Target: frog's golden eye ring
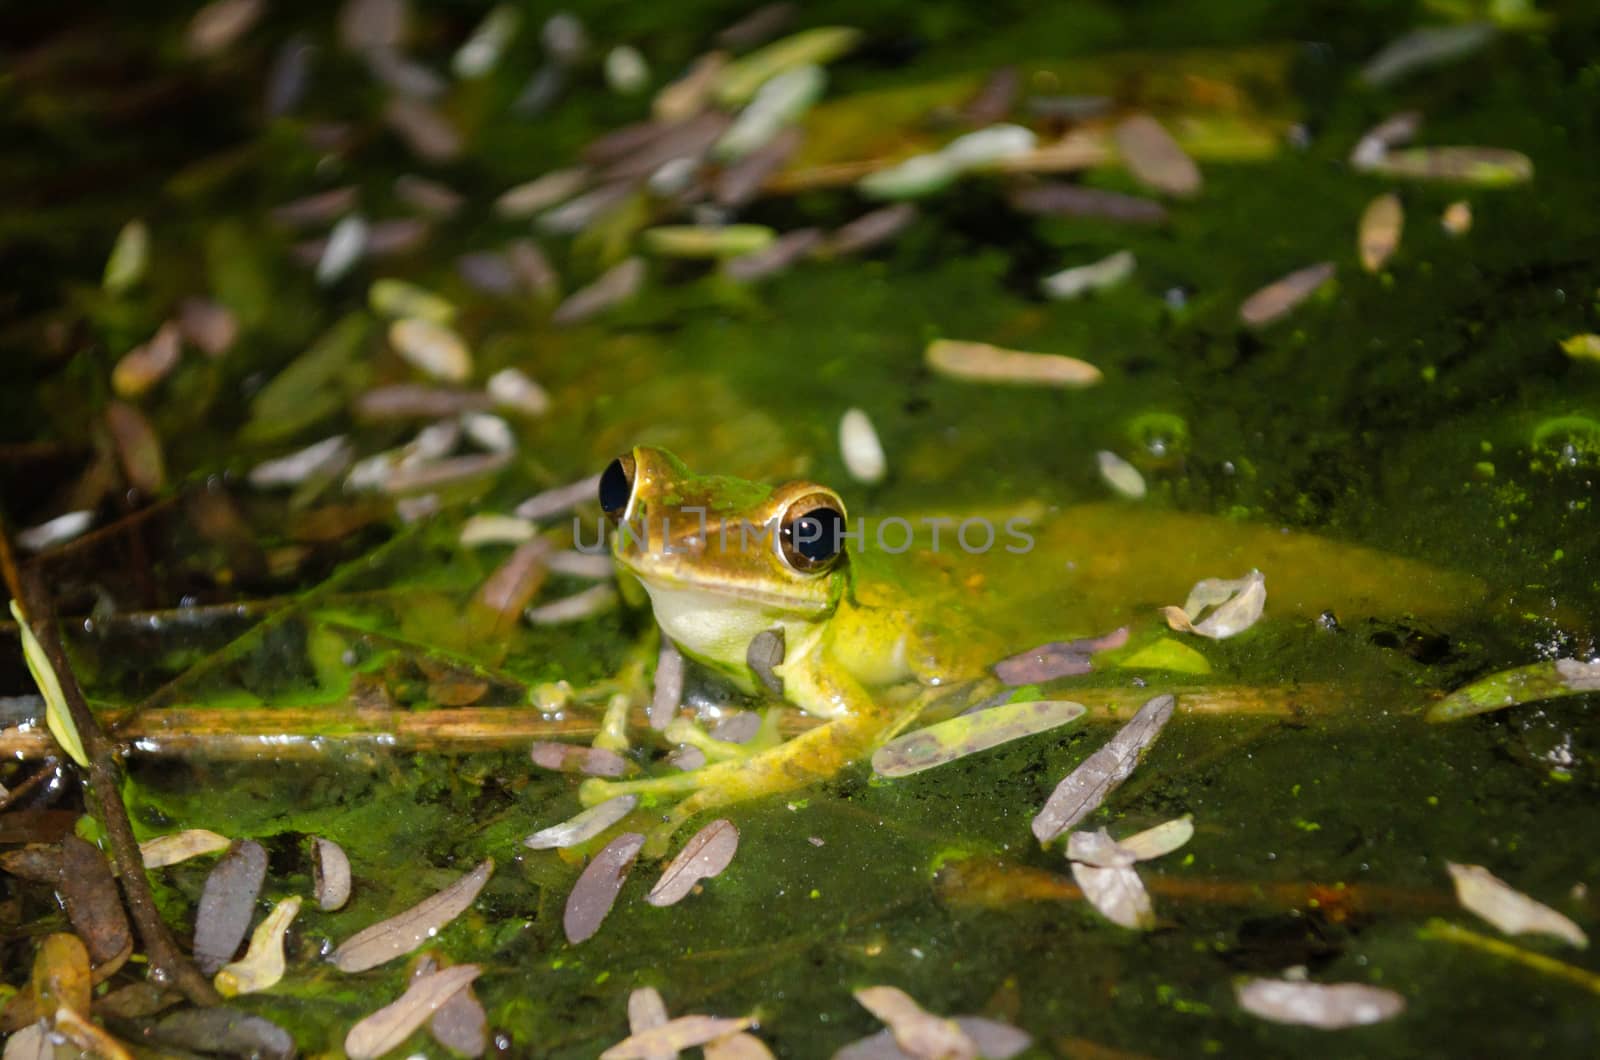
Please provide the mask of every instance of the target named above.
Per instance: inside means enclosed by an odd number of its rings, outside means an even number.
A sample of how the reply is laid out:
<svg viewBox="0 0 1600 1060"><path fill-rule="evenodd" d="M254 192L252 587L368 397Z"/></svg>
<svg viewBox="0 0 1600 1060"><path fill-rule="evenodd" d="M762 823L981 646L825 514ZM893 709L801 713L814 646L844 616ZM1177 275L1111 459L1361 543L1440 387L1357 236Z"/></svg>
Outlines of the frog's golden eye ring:
<svg viewBox="0 0 1600 1060"><path fill-rule="evenodd" d="M611 462L601 476L598 487L598 500L605 515L615 523L626 518L632 499L636 469L635 458L630 454L624 454Z"/></svg>
<svg viewBox="0 0 1600 1060"><path fill-rule="evenodd" d="M791 504L785 512L778 535L779 550L785 562L796 572L809 574L819 574L831 569L844 556L844 537L846 522L842 506L837 499L825 492L803 496Z"/></svg>

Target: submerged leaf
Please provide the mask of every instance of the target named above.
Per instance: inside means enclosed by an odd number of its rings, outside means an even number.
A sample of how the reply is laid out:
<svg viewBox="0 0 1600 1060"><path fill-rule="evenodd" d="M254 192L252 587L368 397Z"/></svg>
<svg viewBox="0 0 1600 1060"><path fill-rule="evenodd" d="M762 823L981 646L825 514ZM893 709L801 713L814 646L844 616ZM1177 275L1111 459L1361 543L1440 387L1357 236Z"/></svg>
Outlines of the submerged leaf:
<svg viewBox="0 0 1600 1060"><path fill-rule="evenodd" d="M569 943L574 945L583 942L596 932L610 910L644 842L644 835L629 831L615 838L594 856L575 884L565 906L563 917L563 928Z"/></svg>
<svg viewBox="0 0 1600 1060"><path fill-rule="evenodd" d="M1336 268L1332 262L1322 262L1295 271L1260 289L1247 298L1240 308L1239 317L1242 323L1250 327L1261 327L1276 321L1284 316L1333 278Z"/></svg>
<svg viewBox="0 0 1600 1060"><path fill-rule="evenodd" d="M1359 225L1358 248L1363 268L1369 272L1378 272L1398 248L1404 219L1404 214L1398 195L1387 193L1374 198L1364 211Z"/></svg>
<svg viewBox="0 0 1600 1060"><path fill-rule="evenodd" d="M462 876L449 886L402 913L373 925L350 937L334 951L331 960L341 971L358 973L415 950L468 908L491 876L495 865L493 858L487 858L472 871Z"/></svg>
<svg viewBox="0 0 1600 1060"><path fill-rule="evenodd" d="M714 878L728 867L737 850L739 837L737 828L727 819L718 819L708 824L695 834L664 870L660 879L647 895L646 901L657 907L671 906L685 898L700 880Z"/></svg>
<svg viewBox="0 0 1600 1060"><path fill-rule="evenodd" d="M313 886L318 907L326 912L341 909L349 899L352 887L352 874L348 858L341 846L333 841L318 837L313 842L312 854Z"/></svg>
<svg viewBox="0 0 1600 1060"><path fill-rule="evenodd" d="M701 1015L687 1015L635 1034L600 1053L601 1060L648 1060L659 1055L675 1055L677 1051L696 1047L743 1030L754 1022L749 1018L723 1018Z"/></svg>
<svg viewBox="0 0 1600 1060"><path fill-rule="evenodd" d="M1266 598L1265 577L1257 569L1237 579L1203 579L1193 587L1183 607L1166 607L1161 609L1172 629L1196 634L1213 639L1226 639L1248 630L1261 618ZM1204 619L1196 623L1195 619L1205 608L1216 608Z"/></svg>
<svg viewBox="0 0 1600 1060"><path fill-rule="evenodd" d="M1055 729L1073 722L1086 713L1086 707L1063 699L1009 703L953 718L892 740L874 753L871 764L878 775L890 777L908 776L1022 738Z"/></svg>
<svg viewBox="0 0 1600 1060"><path fill-rule="evenodd" d="M1600 690L1600 659L1587 662L1569 658L1545 661L1495 673L1456 690L1428 710L1425 718L1431 722L1451 721L1517 705Z"/></svg>
<svg viewBox="0 0 1600 1060"><path fill-rule="evenodd" d="M1072 874L1086 898L1103 916L1122 927L1138 930L1150 930L1156 922L1149 897L1136 871L1128 866L1101 867L1075 861L1071 865Z"/></svg>
<svg viewBox="0 0 1600 1060"><path fill-rule="evenodd" d="M979 1055L975 1044L954 1020L942 1018L927 1012L902 990L889 986L872 986L854 991L856 1000L890 1028L896 1043L910 1055L927 1060L974 1060Z"/></svg>
<svg viewBox="0 0 1600 1060"><path fill-rule="evenodd" d="M1084 361L1061 355L1015 351L983 343L939 339L930 343L925 352L926 363L937 373L963 381L1073 387L1089 386L1101 381L1103 375L1098 368Z"/></svg>
<svg viewBox="0 0 1600 1060"><path fill-rule="evenodd" d="M126 292L143 278L149 264L150 242L149 230L144 220L136 219L126 223L119 233L106 263L103 279L103 287L109 294L116 295Z"/></svg>
<svg viewBox="0 0 1600 1060"><path fill-rule="evenodd" d="M215 975L215 984L219 993L227 997L269 989L280 981L286 969L283 947L285 934L301 907L302 901L298 895L278 902L271 912L254 930L246 955L240 960L226 965Z"/></svg>
<svg viewBox="0 0 1600 1060"><path fill-rule="evenodd" d="M18 600L12 599L9 603L10 610L17 624L27 667L45 702L47 726L55 740L74 762L85 768L90 764L55 671L22 611Z"/></svg>
<svg viewBox="0 0 1600 1060"><path fill-rule="evenodd" d="M361 1020L348 1033L344 1042L344 1049L350 1060L374 1060L399 1046L453 996L463 990L481 974L481 968L471 964L458 964L413 980L398 1000Z"/></svg>
<svg viewBox="0 0 1600 1060"><path fill-rule="evenodd" d="M1278 1023L1294 1024L1330 1030L1373 1024L1394 1018L1405 1008L1405 997L1393 991L1356 983L1326 984L1260 978L1248 980L1237 985L1235 994L1238 1004L1253 1015Z"/></svg>
<svg viewBox="0 0 1600 1060"><path fill-rule="evenodd" d="M156 868L178 863L193 857L216 852L227 848L231 842L229 838L205 829L191 829L176 833L157 837L139 844L142 859L146 868Z"/></svg>
<svg viewBox="0 0 1600 1060"><path fill-rule="evenodd" d="M1147 115L1136 115L1119 123L1113 132L1116 144L1134 177L1147 186L1168 195L1184 198L1192 197L1201 190L1202 178L1197 166L1159 122Z"/></svg>
<svg viewBox="0 0 1600 1060"><path fill-rule="evenodd" d="M1371 167L1373 172L1393 177L1456 182L1488 187L1499 187L1523 183L1532 179L1534 171L1532 160L1523 153L1506 149L1470 146L1442 146L1436 147L1414 148L1391 152Z"/></svg>
<svg viewBox="0 0 1600 1060"><path fill-rule="evenodd" d="M264 883L267 866L267 855L263 845L253 840L235 842L208 875L196 913L193 948L196 962L204 974L212 975L233 958L248 929L255 904Z"/></svg>
<svg viewBox="0 0 1600 1060"><path fill-rule="evenodd" d="M612 825L623 819L637 805L638 795L628 794L610 799L579 813L568 820L530 835L524 841L524 845L534 849L566 848L578 845L600 834Z"/></svg>
<svg viewBox="0 0 1600 1060"><path fill-rule="evenodd" d="M1578 948L1587 948L1588 940L1582 929L1568 917L1528 896L1517 891L1483 867L1447 862L1447 867L1453 880L1458 901L1465 908L1483 918L1503 932L1513 935L1538 934L1552 936Z"/></svg>
<svg viewBox="0 0 1600 1060"><path fill-rule="evenodd" d="M1091 755L1059 784L1032 823L1032 831L1041 842L1048 842L1076 825L1101 805L1106 797L1131 774L1142 756L1155 741L1175 710L1176 700L1170 693L1150 699L1108 743Z"/></svg>
<svg viewBox="0 0 1600 1060"><path fill-rule="evenodd" d="M95 845L70 834L61 840L61 866L58 887L74 930L86 945L94 964L103 965L132 952L133 937L117 886L105 857Z"/></svg>

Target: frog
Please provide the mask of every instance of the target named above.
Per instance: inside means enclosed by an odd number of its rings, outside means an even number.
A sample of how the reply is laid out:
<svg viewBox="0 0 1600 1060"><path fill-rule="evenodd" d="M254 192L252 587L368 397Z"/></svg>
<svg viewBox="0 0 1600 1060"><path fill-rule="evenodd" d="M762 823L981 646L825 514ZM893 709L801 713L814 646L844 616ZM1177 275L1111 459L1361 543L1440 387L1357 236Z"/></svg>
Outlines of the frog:
<svg viewBox="0 0 1600 1060"><path fill-rule="evenodd" d="M599 480L599 503L611 525L611 553L623 584L641 589L661 630L687 658L721 675L745 693L763 693L818 720L818 725L785 741L754 739L747 754L728 744L717 761L678 774L625 780L586 779L578 794L586 806L629 793L659 800L682 795L650 840L656 850L681 823L705 811L810 786L865 758L939 702L961 694L964 703L999 688L984 667L998 657L977 623L966 622L954 570L947 571L943 593L921 578L914 593L866 557L864 533L852 538L846 506L836 490L804 479L771 486L734 477L697 475L664 449L640 445L610 463Z"/></svg>

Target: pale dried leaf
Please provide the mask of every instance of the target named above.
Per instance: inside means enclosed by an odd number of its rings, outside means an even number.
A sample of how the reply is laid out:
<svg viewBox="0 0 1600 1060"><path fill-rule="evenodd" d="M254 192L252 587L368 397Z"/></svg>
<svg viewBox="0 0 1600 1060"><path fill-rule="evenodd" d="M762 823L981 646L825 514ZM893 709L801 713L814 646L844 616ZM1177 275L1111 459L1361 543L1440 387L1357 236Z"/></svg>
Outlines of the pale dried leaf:
<svg viewBox="0 0 1600 1060"><path fill-rule="evenodd" d="M1075 721L1087 711L1081 704L1063 700L1045 700L1009 703L953 718L896 738L877 750L872 757L873 770L880 776L895 777L911 775L1022 738L1055 729Z"/></svg>
<svg viewBox="0 0 1600 1060"><path fill-rule="evenodd" d="M1069 834L1066 855L1072 862L1107 868L1131 866L1138 860L1131 851L1126 850L1103 829L1092 832L1075 831Z"/></svg>
<svg viewBox="0 0 1600 1060"><path fill-rule="evenodd" d="M1145 703L1129 722L1104 746L1092 754L1059 784L1032 823L1032 831L1041 842L1047 842L1076 825L1101 805L1105 798L1132 773L1140 758L1155 741L1174 712L1176 700L1171 694L1154 697Z"/></svg>
<svg viewBox="0 0 1600 1060"><path fill-rule="evenodd" d="M1374 198L1365 210L1360 221L1358 235L1358 248L1363 268L1369 272L1378 272L1398 248L1404 219L1404 212L1398 196L1392 193L1385 193Z"/></svg>
<svg viewBox="0 0 1600 1060"><path fill-rule="evenodd" d="M652 1057L696 1047L743 1030L754 1022L748 1017L734 1018L722 1018L702 1015L688 1015L670 1021L657 1027L632 1035L601 1053L601 1060L648 1060Z"/></svg>
<svg viewBox="0 0 1600 1060"><path fill-rule="evenodd" d="M1088 901L1105 917L1120 926L1138 930L1148 930L1156 924L1149 897L1136 871L1130 866L1101 867L1076 861L1071 863L1072 874Z"/></svg>
<svg viewBox="0 0 1600 1060"><path fill-rule="evenodd" d="M905 991L889 986L873 986L854 991L854 998L889 1027L899 1047L920 1060L974 1060L978 1055L977 1047L955 1021L936 1016L924 1010Z"/></svg>
<svg viewBox="0 0 1600 1060"><path fill-rule="evenodd" d="M342 972L357 972L372 968L416 949L469 907L494 871L494 858L486 858L482 863L447 887L403 913L373 925L349 938L336 949L331 959Z"/></svg>
<svg viewBox="0 0 1600 1060"><path fill-rule="evenodd" d="M225 998L269 989L281 980L286 968L283 946L285 933L301 907L302 901L298 895L279 902L253 932L247 954L240 960L226 965L215 976L215 987Z"/></svg>
<svg viewBox="0 0 1600 1060"><path fill-rule="evenodd" d="M1336 266L1331 262L1321 262L1292 272L1253 293L1240 307L1239 316L1242 323L1250 327L1263 327L1283 317L1334 277Z"/></svg>
<svg viewBox="0 0 1600 1060"><path fill-rule="evenodd" d="M1138 500L1146 496L1147 486L1141 473L1129 462L1113 452L1102 450L1096 453L1098 468L1102 478L1117 494L1129 499Z"/></svg>
<svg viewBox="0 0 1600 1060"><path fill-rule="evenodd" d="M215 853L219 850L227 850L230 839L203 828L191 828L179 833L147 839L139 845L139 854L144 860L144 868L161 868L166 865L174 865L206 853Z"/></svg>
<svg viewBox="0 0 1600 1060"><path fill-rule="evenodd" d="M739 838L737 828L727 819L718 819L708 824L695 834L666 868L646 899L652 905L662 907L674 905L688 894L700 880L714 878L727 868L737 850Z"/></svg>
<svg viewBox="0 0 1600 1060"><path fill-rule="evenodd" d="M1122 849L1132 854L1136 860L1142 861L1157 858L1173 852L1185 845L1194 835L1193 815L1184 815L1120 840L1118 844Z"/></svg>
<svg viewBox="0 0 1600 1060"><path fill-rule="evenodd" d="M858 408L851 408L844 413L839 425L839 443L847 471L858 481L868 484L877 483L883 479L887 470L886 456L876 431L867 413Z"/></svg>
<svg viewBox="0 0 1600 1060"><path fill-rule="evenodd" d="M704 1047L704 1060L773 1060L773 1054L761 1040L745 1032L739 1032L707 1043Z"/></svg>
<svg viewBox="0 0 1600 1060"><path fill-rule="evenodd" d="M567 848L578 845L598 835L623 818L637 805L638 795L628 794L613 798L581 812L568 820L535 833L525 839L523 844L533 849Z"/></svg>
<svg viewBox="0 0 1600 1060"><path fill-rule="evenodd" d="M1368 1025L1390 1019L1400 1014L1405 1006L1405 997L1393 991L1355 983L1325 984L1259 978L1237 984L1235 994L1238 1004L1253 1015L1275 1022L1301 1025L1329 1030Z"/></svg>
<svg viewBox="0 0 1600 1060"><path fill-rule="evenodd" d="M333 911L342 908L349 899L352 887L352 872L347 855L336 842L318 837L313 841L312 858L314 892L319 908L325 911Z"/></svg>
<svg viewBox="0 0 1600 1060"><path fill-rule="evenodd" d="M1458 901L1465 908L1481 917L1506 934L1539 934L1551 936L1579 948L1587 948L1588 940L1584 932L1574 921L1557 911L1514 889L1483 867L1448 862L1447 866L1453 880Z"/></svg>
<svg viewBox="0 0 1600 1060"><path fill-rule="evenodd" d="M1146 115L1135 115L1119 123L1113 131L1116 144L1133 176L1142 183L1167 195L1188 198L1201 190L1202 180L1199 169L1160 123Z"/></svg>
<svg viewBox="0 0 1600 1060"><path fill-rule="evenodd" d="M563 915L563 928L569 943L577 944L591 937L598 929L609 912L644 842L644 835L628 831L617 837L598 852L580 876L568 898Z"/></svg>
<svg viewBox="0 0 1600 1060"><path fill-rule="evenodd" d="M939 339L930 343L925 352L926 363L937 373L964 381L1068 387L1090 386L1101 381L1103 375L1098 368L1081 360L1067 356L1010 350L983 343Z"/></svg>
<svg viewBox="0 0 1600 1060"><path fill-rule="evenodd" d="M440 323L418 317L412 317L392 322L388 334L390 344L403 358L430 376L452 382L461 382L470 377L472 370L472 359L463 340L454 331Z"/></svg>
<svg viewBox="0 0 1600 1060"><path fill-rule="evenodd" d="M232 960L249 927L256 901L264 883L267 866L267 855L263 845L253 840L244 840L233 844L208 875L196 913L193 947L196 962L204 974L213 975L225 964Z"/></svg>
<svg viewBox="0 0 1600 1060"><path fill-rule="evenodd" d="M1255 570L1240 579L1203 579L1193 587L1183 607L1166 607L1161 609L1172 629L1215 639L1224 639L1245 631L1261 618L1266 598L1264 575ZM1216 608L1201 621L1194 620L1205 608Z"/></svg>
<svg viewBox="0 0 1600 1060"><path fill-rule="evenodd" d="M358 1022L349 1032L344 1042L344 1049L350 1060L375 1060L401 1044L448 1000L466 987L481 974L481 968L471 964L460 964L414 979L398 1000Z"/></svg>

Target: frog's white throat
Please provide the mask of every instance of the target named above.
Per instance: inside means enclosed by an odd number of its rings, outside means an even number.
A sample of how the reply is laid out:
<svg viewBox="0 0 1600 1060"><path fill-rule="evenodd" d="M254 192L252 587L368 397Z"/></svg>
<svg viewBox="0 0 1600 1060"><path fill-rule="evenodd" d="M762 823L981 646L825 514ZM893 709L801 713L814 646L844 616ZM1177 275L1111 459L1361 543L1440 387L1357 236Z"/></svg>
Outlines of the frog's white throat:
<svg viewBox="0 0 1600 1060"><path fill-rule="evenodd" d="M748 674L747 653L751 640L764 631L782 629L788 646L793 648L809 640L816 621L794 611L707 590L666 585L640 579L651 599L654 615L665 633L684 650L731 674Z"/></svg>

